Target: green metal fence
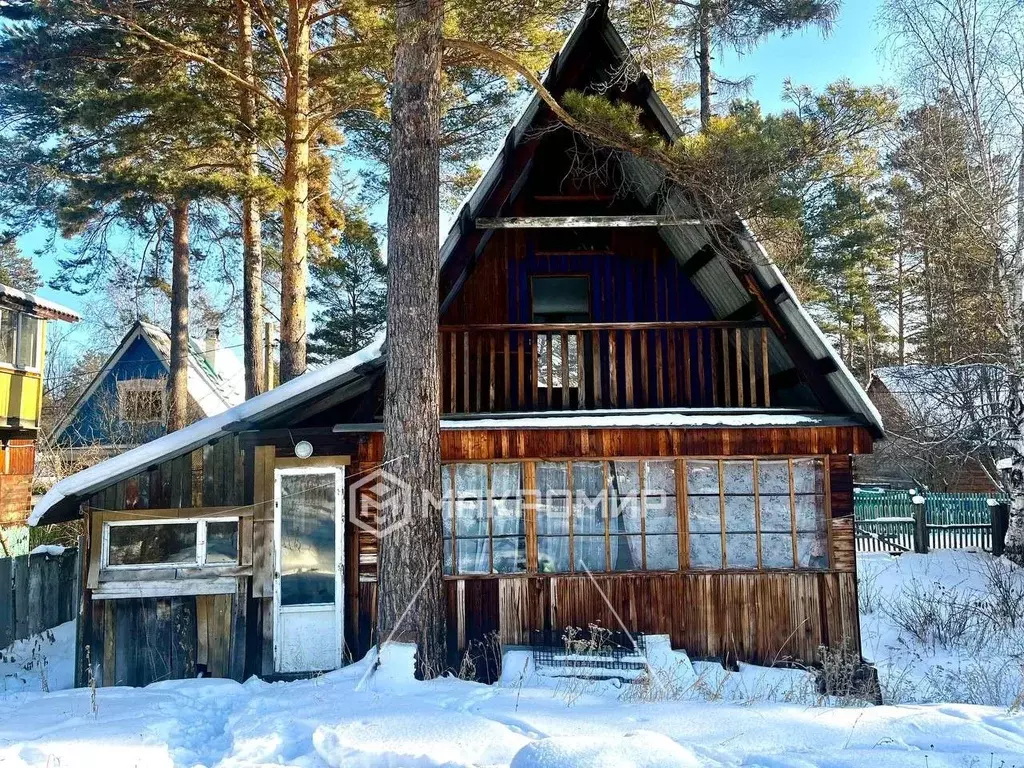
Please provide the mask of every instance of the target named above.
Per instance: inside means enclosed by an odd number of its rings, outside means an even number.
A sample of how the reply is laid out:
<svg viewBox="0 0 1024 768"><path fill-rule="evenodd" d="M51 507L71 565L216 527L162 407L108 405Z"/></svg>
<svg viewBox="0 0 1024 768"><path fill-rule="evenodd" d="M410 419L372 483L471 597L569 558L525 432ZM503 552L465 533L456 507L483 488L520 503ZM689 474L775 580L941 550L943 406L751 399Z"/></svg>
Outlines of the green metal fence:
<svg viewBox="0 0 1024 768"><path fill-rule="evenodd" d="M992 551L992 500L1001 504L1008 503L1008 499L984 494L950 493L920 493L905 491L875 491L857 489L854 501L856 541L858 551L886 551L890 552L913 551L922 549L915 536L918 515L923 513L927 545L929 549L948 548L975 548ZM923 499L924 504L914 504L915 498Z"/></svg>

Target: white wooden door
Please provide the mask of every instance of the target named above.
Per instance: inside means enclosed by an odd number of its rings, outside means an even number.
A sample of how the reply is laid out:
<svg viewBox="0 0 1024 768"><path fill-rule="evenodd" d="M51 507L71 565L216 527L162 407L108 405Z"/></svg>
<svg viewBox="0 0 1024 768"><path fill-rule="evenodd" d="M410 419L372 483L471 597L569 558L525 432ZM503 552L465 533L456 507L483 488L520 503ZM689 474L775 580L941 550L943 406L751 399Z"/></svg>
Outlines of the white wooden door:
<svg viewBox="0 0 1024 768"><path fill-rule="evenodd" d="M343 572L344 468L311 467L278 469L275 474L274 658L276 672L297 673L331 670L341 666L342 654L344 586Z"/></svg>

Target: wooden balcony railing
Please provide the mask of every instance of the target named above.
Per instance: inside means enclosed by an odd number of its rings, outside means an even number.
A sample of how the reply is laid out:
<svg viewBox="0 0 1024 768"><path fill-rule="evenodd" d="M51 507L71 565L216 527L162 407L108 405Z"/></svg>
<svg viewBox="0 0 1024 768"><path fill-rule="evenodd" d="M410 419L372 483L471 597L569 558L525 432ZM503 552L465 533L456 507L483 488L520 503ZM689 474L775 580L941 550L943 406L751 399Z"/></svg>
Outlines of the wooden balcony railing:
<svg viewBox="0 0 1024 768"><path fill-rule="evenodd" d="M768 366L768 330L764 323L720 322L441 326L440 331L441 399L443 414L562 410L676 407L734 407L765 408L771 406Z"/></svg>

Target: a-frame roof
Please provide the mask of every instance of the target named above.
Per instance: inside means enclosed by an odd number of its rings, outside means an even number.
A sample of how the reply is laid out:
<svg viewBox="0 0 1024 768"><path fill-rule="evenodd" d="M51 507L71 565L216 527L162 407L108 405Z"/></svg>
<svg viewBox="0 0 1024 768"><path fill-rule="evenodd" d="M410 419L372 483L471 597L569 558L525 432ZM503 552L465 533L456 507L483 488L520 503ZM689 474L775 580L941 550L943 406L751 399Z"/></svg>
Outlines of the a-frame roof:
<svg viewBox="0 0 1024 768"><path fill-rule="evenodd" d="M244 401L244 370L239 360L230 349L222 348L217 351L217 371L211 367L202 349L190 338L187 376L189 396L204 416L216 415ZM53 436L58 440L74 422L81 409L113 373L127 351L139 340L148 346L154 357L165 373L169 371L170 348L171 342L169 334L163 329L151 323L139 320L134 323L76 401L69 411L55 427Z"/></svg>
<svg viewBox="0 0 1024 768"><path fill-rule="evenodd" d="M658 226L658 233L719 319L763 319L776 326L771 345L773 374L797 366L816 384L815 394L828 412L853 416L867 426L877 439L884 437L881 417L868 396L825 337L747 224L737 219L735 244L745 258L743 271L715 246L715 242L703 225ZM440 252L442 271L442 312L458 293L495 231L476 228L477 218L499 216L508 211L530 172L532 159L543 136L543 121L551 113L536 93L525 106L482 177L460 207ZM631 53L607 16L605 3L591 3L550 66L543 83L557 98L569 88L584 89L604 73L586 72L580 61L625 62ZM620 156L622 172L632 193L649 212L690 220L696 213L662 170L634 156ZM623 98L641 106L647 123L671 141L683 132L644 74L624 88Z"/></svg>
<svg viewBox="0 0 1024 768"><path fill-rule="evenodd" d="M692 281L719 318L756 317L763 309L773 313L786 340L773 339L773 361L788 361L800 356L802 364L812 367L823 389L817 393L828 406L821 423L835 416L850 417L868 427L877 438L883 436L881 419L870 400L797 299L791 287L752 235L738 240L752 262L747 275L739 275L733 264L710 245L711 239L701 226L662 227L657 230L677 259L687 266ZM244 429L251 429L336 389L356 394L367 392L369 377L379 374L386 348L382 338L350 357L300 377L240 405L102 463L58 483L40 501L29 520L31 525L71 518L76 500L153 465ZM443 307L456 295L493 232L475 227L477 217L500 215L522 186L542 132L532 129L550 114L536 93L527 103L485 172L458 210L455 221L440 249ZM627 47L599 4L591 4L552 62L543 82L557 97L569 87L579 87L581 57L593 55L597 47L619 61L629 55ZM683 198L666 180L664 173L642 161L625 156L621 164L641 202L655 212L686 218L694 215ZM629 97L641 105L649 122L669 140L682 132L648 80L643 76L629 86ZM651 415L631 422L636 426L671 426ZM813 425L820 422L788 415L780 417L781 423ZM745 417L723 415L718 423L740 426ZM490 422L507 428L511 423L486 419L475 424L484 429ZM704 422L668 419L679 426L699 426ZM746 417L749 426L766 426L764 419ZM759 311L752 300L752 290L764 304ZM754 282L749 287L741 280L746 277Z"/></svg>

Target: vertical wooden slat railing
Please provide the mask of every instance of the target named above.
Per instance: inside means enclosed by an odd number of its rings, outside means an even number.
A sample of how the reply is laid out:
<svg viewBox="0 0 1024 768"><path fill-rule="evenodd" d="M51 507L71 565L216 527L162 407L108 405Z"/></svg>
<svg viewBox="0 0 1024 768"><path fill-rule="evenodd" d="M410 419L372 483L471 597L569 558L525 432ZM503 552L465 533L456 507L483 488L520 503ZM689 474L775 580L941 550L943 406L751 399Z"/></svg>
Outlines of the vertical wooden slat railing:
<svg viewBox="0 0 1024 768"><path fill-rule="evenodd" d="M603 410L625 408L767 408L772 406L767 327L762 323L738 322L668 323L441 326L440 347L442 356L440 391L444 414L490 413L559 410Z"/></svg>

